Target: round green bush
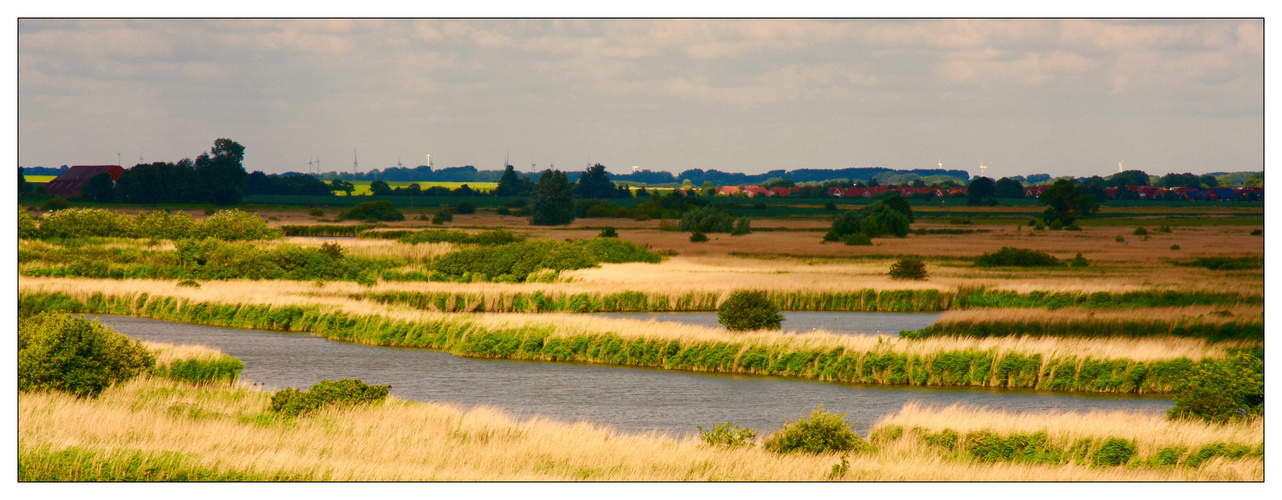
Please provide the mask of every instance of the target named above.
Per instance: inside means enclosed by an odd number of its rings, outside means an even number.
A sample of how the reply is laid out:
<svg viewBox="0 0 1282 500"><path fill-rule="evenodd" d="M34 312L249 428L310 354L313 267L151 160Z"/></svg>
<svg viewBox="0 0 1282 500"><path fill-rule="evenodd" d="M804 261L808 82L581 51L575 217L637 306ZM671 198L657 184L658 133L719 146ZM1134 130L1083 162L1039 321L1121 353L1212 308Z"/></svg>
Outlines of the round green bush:
<svg viewBox="0 0 1282 500"><path fill-rule="evenodd" d="M1039 267L1062 266L1062 262L1045 252L1027 249L1008 247L1003 247L997 251L983 254L975 259L975 265L982 267Z"/></svg>
<svg viewBox="0 0 1282 500"><path fill-rule="evenodd" d="M718 321L729 330L736 331L770 329L775 330L780 329L783 318L778 312L778 307L766 297L765 292L759 291L739 291L732 294L718 307Z"/></svg>
<svg viewBox="0 0 1282 500"><path fill-rule="evenodd" d="M315 384L308 391L302 391L292 388L287 388L273 394L269 408L270 411L286 416L294 417L308 414L330 405L349 407L359 404L381 404L388 396L389 386L381 385L368 385L357 379L342 379L337 381L327 380Z"/></svg>
<svg viewBox="0 0 1282 500"><path fill-rule="evenodd" d="M376 201L359 203L349 210L342 212L339 216L339 220L366 220L399 221L404 220L404 215L390 201L382 200Z"/></svg>
<svg viewBox="0 0 1282 500"><path fill-rule="evenodd" d="M606 227L599 233L598 237L605 238L617 238L618 236L617 231L612 227Z"/></svg>
<svg viewBox="0 0 1282 500"><path fill-rule="evenodd" d="M474 214L476 210L476 205L469 201L461 201L454 209L454 213L466 215Z"/></svg>
<svg viewBox="0 0 1282 500"><path fill-rule="evenodd" d="M927 279L928 275L924 262L916 258L904 258L893 264L890 269L888 274L893 279L923 280Z"/></svg>
<svg viewBox="0 0 1282 500"><path fill-rule="evenodd" d="M695 243L708 242L708 237L704 233L696 231L689 236L689 241Z"/></svg>
<svg viewBox="0 0 1282 500"><path fill-rule="evenodd" d="M58 391L70 393L80 397L95 397L112 384L128 380L155 367L155 358L137 339L131 342L129 338L98 323L61 313L43 313L19 321L19 356L18 367L19 391Z"/></svg>
<svg viewBox="0 0 1282 500"><path fill-rule="evenodd" d="M855 433L851 425L845 421L846 414L826 412L820 405L809 417L801 417L768 437L763 444L764 449L778 453L807 453L816 454L820 453L871 450L871 445Z"/></svg>

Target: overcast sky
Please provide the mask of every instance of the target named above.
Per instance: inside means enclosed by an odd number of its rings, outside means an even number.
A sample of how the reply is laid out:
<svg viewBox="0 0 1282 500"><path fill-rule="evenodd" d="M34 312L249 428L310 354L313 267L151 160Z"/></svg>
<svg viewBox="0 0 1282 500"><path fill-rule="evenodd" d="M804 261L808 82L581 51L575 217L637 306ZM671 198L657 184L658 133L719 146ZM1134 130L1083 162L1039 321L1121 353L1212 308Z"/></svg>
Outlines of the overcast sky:
<svg viewBox="0 0 1282 500"><path fill-rule="evenodd" d="M429 152L436 168L466 165L500 170L506 155L517 168L581 170L589 160L621 174L632 167L675 172L692 168L754 173L775 169L864 167L965 169L976 174L982 161L991 177L1040 173L1081 176L1115 174L1118 163L1150 173L1263 170L1263 23L1259 20L1110 21L1106 20L246 20L20 20L18 24L18 162L23 166L102 164L172 161L206 152L220 136L246 145L245 168L273 173L305 170L318 155L323 170L351 170L355 148L361 170L425 164Z"/></svg>

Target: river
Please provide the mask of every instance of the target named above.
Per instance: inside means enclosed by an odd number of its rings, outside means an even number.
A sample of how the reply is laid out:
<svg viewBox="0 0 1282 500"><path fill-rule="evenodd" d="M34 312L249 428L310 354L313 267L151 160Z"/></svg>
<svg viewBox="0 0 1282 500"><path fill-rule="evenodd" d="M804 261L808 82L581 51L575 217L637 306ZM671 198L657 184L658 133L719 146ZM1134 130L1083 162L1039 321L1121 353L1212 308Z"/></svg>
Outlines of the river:
<svg viewBox="0 0 1282 500"><path fill-rule="evenodd" d="M822 404L826 410L845 413L864 437L875 420L911 401L934 405L964 404L1018 412L1050 410L1127 410L1160 413L1174 405L1168 397L1053 393L1025 390L852 385L762 376L709 374L571 363L532 362L465 358L434 350L367 346L338 342L307 334L220 328L127 317L88 315L129 336L164 343L206 344L246 362L240 379L247 383L263 382L268 389L291 387L305 389L324 379L358 378L369 384L391 385L391 394L402 399L456 404L466 408L482 405L497 407L516 417L542 416L566 422L585 420L634 434L654 431L679 436L728 421L767 434Z"/></svg>

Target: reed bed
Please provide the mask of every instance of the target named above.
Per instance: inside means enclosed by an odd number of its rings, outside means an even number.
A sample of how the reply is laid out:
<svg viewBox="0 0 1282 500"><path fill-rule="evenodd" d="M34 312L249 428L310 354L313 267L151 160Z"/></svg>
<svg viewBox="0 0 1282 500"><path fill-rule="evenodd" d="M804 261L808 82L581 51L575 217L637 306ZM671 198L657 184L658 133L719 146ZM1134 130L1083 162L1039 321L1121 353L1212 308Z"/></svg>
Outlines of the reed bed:
<svg viewBox="0 0 1282 500"><path fill-rule="evenodd" d="M1260 457L1207 460L1195 467L1158 467L1139 462L1123 466L1039 465L1006 462L990 463L946 456L936 448L907 438L882 442L875 451L847 456L848 469L839 474L834 471L844 458L833 453L781 455L766 452L758 446L733 448L707 446L693 438L681 440L660 434L628 435L586 422L568 423L538 418L519 421L486 406L465 410L454 406L391 400L381 405L324 410L311 417L282 418L266 413L270 394L241 386L193 387L166 380L142 378L107 390L100 398L90 400L49 393L22 394L19 400L19 480L308 480L331 481L825 481L1259 481L1264 475ZM1120 421L1086 436L1114 435L1143 442L1153 423L1128 432L1140 418L1123 413L1092 417L1092 422ZM908 406L898 414L879 422L878 427L939 425L940 421L922 417L928 410ZM988 426L1006 429L1012 420L1037 427L1037 417L970 413L970 419L989 418ZM1231 439L1258 442L1259 428L1219 432ZM1216 433L1215 429L1185 434L1194 442ZM1043 424L1059 423L1056 414Z"/></svg>
<svg viewBox="0 0 1282 500"><path fill-rule="evenodd" d="M283 299L277 306L233 301L222 303L142 293L111 295L95 290L71 295L26 286L19 299L25 307L138 316L219 326L312 332L334 340L376 345L435 348L470 357L579 362L697 371L761 374L871 384L946 385L1031 388L1060 391L1167 393L1196 367L1195 360L1217 364L1235 344L1176 338L1144 339L968 338L894 339L883 337L842 336L824 332L732 334L720 329L658 325L646 322L565 315L457 315L397 309L376 309L358 302L301 304Z"/></svg>
<svg viewBox="0 0 1282 500"><path fill-rule="evenodd" d="M934 324L921 330L901 335L907 337L956 336L992 337L1028 335L1066 337L1159 337L1170 336L1203 338L1214 341L1227 340L1264 341L1263 307L1245 306L1222 308L1206 306L1193 306L1180 308L1159 308L1130 310L1060 309L1051 311L1036 309L1000 309L952 311L946 313Z"/></svg>

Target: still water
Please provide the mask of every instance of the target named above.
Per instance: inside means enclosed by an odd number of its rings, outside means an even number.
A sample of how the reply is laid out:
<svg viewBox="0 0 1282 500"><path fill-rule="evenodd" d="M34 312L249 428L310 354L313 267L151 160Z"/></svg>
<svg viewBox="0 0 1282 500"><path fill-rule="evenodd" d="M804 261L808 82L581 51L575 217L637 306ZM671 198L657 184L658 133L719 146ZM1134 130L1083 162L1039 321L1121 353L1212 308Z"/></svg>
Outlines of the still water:
<svg viewBox="0 0 1282 500"><path fill-rule="evenodd" d="M862 313L840 312L782 312L784 319L781 326L783 330L803 333L811 330L820 329L840 334L861 335L873 335L880 334L897 337L900 330L917 330L932 325L943 313ZM634 319L645 321L670 322L718 328L721 327L715 312L705 313L598 313L592 315L609 318Z"/></svg>
<svg viewBox="0 0 1282 500"><path fill-rule="evenodd" d="M330 341L313 335L219 328L117 316L96 316L102 322L131 337L160 342L209 345L244 361L243 383L263 382L270 389L293 387L304 389L324 379L358 378L367 383L393 386L390 393L401 399L457 404L465 408L481 405L496 407L516 417L541 416L567 422L584 420L632 433L655 431L678 436L729 421L767 434L821 404L829 411L844 412L865 437L874 421L911 401L940 406L958 403L1011 411L1068 410L1127 410L1160 413L1173 406L1170 399L1157 397L1053 394L1030 391L975 388L959 389L846 385L770 377L703 374L582 364L469 359L434 350L367 346Z"/></svg>

